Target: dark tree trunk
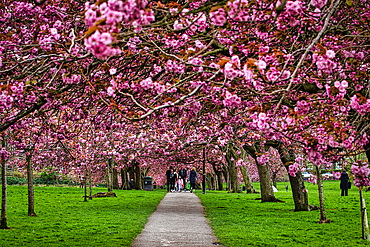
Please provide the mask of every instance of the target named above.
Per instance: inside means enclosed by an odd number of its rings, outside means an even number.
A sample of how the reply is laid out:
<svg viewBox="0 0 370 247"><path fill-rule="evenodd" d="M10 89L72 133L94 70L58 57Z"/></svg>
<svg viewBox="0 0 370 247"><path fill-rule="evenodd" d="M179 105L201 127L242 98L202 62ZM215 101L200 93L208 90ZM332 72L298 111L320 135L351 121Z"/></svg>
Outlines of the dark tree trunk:
<svg viewBox="0 0 370 247"><path fill-rule="evenodd" d="M131 163L131 165L128 169L129 177L129 181L131 181L135 182L135 173L133 165Z"/></svg>
<svg viewBox="0 0 370 247"><path fill-rule="evenodd" d="M370 142L368 143L367 143L364 147L366 155L368 161L370 161Z"/></svg>
<svg viewBox="0 0 370 247"><path fill-rule="evenodd" d="M212 185L212 174L208 173L206 175L206 180L208 188L208 190L212 190L213 186Z"/></svg>
<svg viewBox="0 0 370 247"><path fill-rule="evenodd" d="M217 188L220 192L221 191L223 190L223 186L222 171L221 171L218 169L217 168L215 163L212 163L212 166L217 178Z"/></svg>
<svg viewBox="0 0 370 247"><path fill-rule="evenodd" d="M222 172L217 172L217 176L218 190L221 191L223 190L223 181Z"/></svg>
<svg viewBox="0 0 370 247"><path fill-rule="evenodd" d="M106 169L107 173L106 176L107 186L108 192L114 191L113 190L113 174L114 160L113 158L109 158L107 161L107 171Z"/></svg>
<svg viewBox="0 0 370 247"><path fill-rule="evenodd" d="M323 185L321 172L319 167L315 165L316 169L317 181L319 195L320 209L320 222L325 223L328 221L326 217L324 205L323 190Z"/></svg>
<svg viewBox="0 0 370 247"><path fill-rule="evenodd" d="M89 200L92 200L92 179L91 172L91 168L90 168L88 173L89 179Z"/></svg>
<svg viewBox="0 0 370 247"><path fill-rule="evenodd" d="M34 192L33 175L32 160L32 156L30 155L26 155L27 169L28 190L28 216L37 216L34 210Z"/></svg>
<svg viewBox="0 0 370 247"><path fill-rule="evenodd" d="M241 191L238 179L238 174L235 160L233 158L232 160L232 155L231 153L233 150L231 143L225 157L228 164L229 171L230 187L229 192L234 193L241 193Z"/></svg>
<svg viewBox="0 0 370 247"><path fill-rule="evenodd" d="M260 180L260 186L262 202L275 202L276 200L272 187L271 182L270 174L268 165L263 165L259 164L257 160L256 161L257 167Z"/></svg>
<svg viewBox="0 0 370 247"><path fill-rule="evenodd" d="M270 174L269 167L266 163L266 165L261 165L257 160L256 150L255 147L245 145L244 147L243 147L246 152L253 157L257 165L258 172L260 181L260 186L262 202L276 202L277 200L274 195L274 193L272 187Z"/></svg>
<svg viewBox="0 0 370 247"><path fill-rule="evenodd" d="M135 179L134 186L136 190L140 190L142 189L141 184L142 184L141 181L141 171L138 163L135 162L134 171L135 169Z"/></svg>
<svg viewBox="0 0 370 247"><path fill-rule="evenodd" d="M274 173L272 175L272 182L274 187L276 188L277 186L277 175L278 174Z"/></svg>
<svg viewBox="0 0 370 247"><path fill-rule="evenodd" d="M254 187L253 186L247 167L243 166L241 166L240 169L243 176L244 181L245 181L246 191L249 195L249 193L254 193L256 192Z"/></svg>
<svg viewBox="0 0 370 247"><path fill-rule="evenodd" d="M289 179L292 193L295 206L295 211L307 211L309 210L308 203L308 196L306 192L305 191L305 187L303 178L302 174L299 170L295 177L291 176L289 173L289 168L290 164L293 164L295 159L294 154L288 150L284 149L279 143L270 143L273 145L270 145L278 150L280 157L281 160L289 175Z"/></svg>
<svg viewBox="0 0 370 247"><path fill-rule="evenodd" d="M127 168L121 168L121 174L122 188L123 190L127 190L128 188L128 179L127 172Z"/></svg>
<svg viewBox="0 0 370 247"><path fill-rule="evenodd" d="M118 174L117 169L113 168L113 189L119 189L118 176Z"/></svg>
<svg viewBox="0 0 370 247"><path fill-rule="evenodd" d="M304 191L305 187L302 174L299 170L296 175L296 177L294 177L289 174L289 179L294 201L295 207L295 211L308 211L308 197L306 192ZM286 168L288 172L289 170L289 166L287 166Z"/></svg>
<svg viewBox="0 0 370 247"><path fill-rule="evenodd" d="M6 209L7 199L7 193L6 174L6 161L4 160L0 160L1 162L1 171L2 187L2 191L1 210L1 216L0 229L10 229L7 225ZM4 144L3 146L5 146Z"/></svg>
<svg viewBox="0 0 370 247"><path fill-rule="evenodd" d="M87 202L87 174L85 174L84 185L83 184L84 188L84 202Z"/></svg>
<svg viewBox="0 0 370 247"><path fill-rule="evenodd" d="M212 190L216 190L217 184L217 179L216 174L212 173L211 176L212 174L211 178Z"/></svg>

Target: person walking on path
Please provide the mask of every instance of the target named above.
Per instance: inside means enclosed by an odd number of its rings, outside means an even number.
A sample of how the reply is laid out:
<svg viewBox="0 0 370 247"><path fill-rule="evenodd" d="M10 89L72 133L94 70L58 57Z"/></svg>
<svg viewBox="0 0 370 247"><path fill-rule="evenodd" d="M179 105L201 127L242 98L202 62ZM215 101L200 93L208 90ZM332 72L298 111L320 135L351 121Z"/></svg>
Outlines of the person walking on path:
<svg viewBox="0 0 370 247"><path fill-rule="evenodd" d="M170 167L166 172L166 176L167 182L166 187L167 185L167 190L169 193L170 189L171 178L173 175L173 168L171 165Z"/></svg>
<svg viewBox="0 0 370 247"><path fill-rule="evenodd" d="M186 190L186 184L187 172L185 168L181 169L179 172L179 176L181 177L184 190L185 192Z"/></svg>
<svg viewBox="0 0 370 247"><path fill-rule="evenodd" d="M189 180L191 187L191 192L192 194L194 189L195 191L196 182L199 180L198 175L196 171L195 167L193 167L190 172L189 175Z"/></svg>
<svg viewBox="0 0 370 247"><path fill-rule="evenodd" d="M177 191L179 192L183 190L183 180L179 175L179 179L178 177L176 184L177 184Z"/></svg>
<svg viewBox="0 0 370 247"><path fill-rule="evenodd" d="M175 184L178 178L178 173L177 175L176 169L173 169L173 176L171 178L171 191L173 191L174 193L175 189Z"/></svg>
<svg viewBox="0 0 370 247"><path fill-rule="evenodd" d="M341 182L340 181L341 196L348 196L349 182L349 177L346 171L343 171L340 178Z"/></svg>

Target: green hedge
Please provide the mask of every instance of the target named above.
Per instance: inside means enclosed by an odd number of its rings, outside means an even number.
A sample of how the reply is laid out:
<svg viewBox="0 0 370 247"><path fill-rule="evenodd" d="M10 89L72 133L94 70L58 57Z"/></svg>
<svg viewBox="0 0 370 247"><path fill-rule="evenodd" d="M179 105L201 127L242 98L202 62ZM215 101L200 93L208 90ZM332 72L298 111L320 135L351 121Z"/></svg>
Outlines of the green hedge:
<svg viewBox="0 0 370 247"><path fill-rule="evenodd" d="M34 184L40 184L53 185L60 184L75 185L72 180L64 179L58 180L58 181L54 179L55 180L49 180L51 179L47 178L41 176L40 178L35 178L34 180ZM27 184L27 180L26 178L8 177L7 178L7 184L10 185L22 185ZM0 181L1 183L1 179L0 177Z"/></svg>

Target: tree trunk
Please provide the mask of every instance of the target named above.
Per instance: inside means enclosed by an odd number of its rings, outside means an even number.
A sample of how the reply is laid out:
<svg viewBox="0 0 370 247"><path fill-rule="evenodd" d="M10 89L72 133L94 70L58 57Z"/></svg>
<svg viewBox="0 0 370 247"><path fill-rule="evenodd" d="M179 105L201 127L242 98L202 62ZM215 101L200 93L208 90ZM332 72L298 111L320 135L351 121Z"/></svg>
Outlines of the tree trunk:
<svg viewBox="0 0 370 247"><path fill-rule="evenodd" d="M118 174L117 169L113 168L113 189L119 189L118 176Z"/></svg>
<svg viewBox="0 0 370 247"><path fill-rule="evenodd" d="M6 161L4 160L0 160L1 162L1 166L2 176L1 174L2 182L2 192L1 211L1 216L0 229L10 229L7 225L6 211L7 197L7 193L6 174ZM4 144L3 146L5 146Z"/></svg>
<svg viewBox="0 0 370 247"><path fill-rule="evenodd" d="M246 190L248 194L250 193L254 193L256 192L254 187L253 186L252 182L250 178L250 175L247 168L248 167L242 166L240 168L243 178L245 182Z"/></svg>
<svg viewBox="0 0 370 247"><path fill-rule="evenodd" d="M323 185L321 172L319 167L315 165L317 178L317 182L319 195L320 207L320 223L324 223L328 222L327 218L326 218L324 205L323 190Z"/></svg>
<svg viewBox="0 0 370 247"><path fill-rule="evenodd" d="M128 188L128 179L127 172L127 168L121 168L121 174L122 188L123 190L127 190Z"/></svg>
<svg viewBox="0 0 370 247"><path fill-rule="evenodd" d="M140 190L142 189L141 184L142 184L141 181L141 171L139 166L138 163L135 162L134 171L135 169L135 179L134 186L136 190Z"/></svg>
<svg viewBox="0 0 370 247"><path fill-rule="evenodd" d="M34 191L33 176L32 159L32 155L28 154L30 155L26 155L27 169L28 188L28 216L37 216L34 210Z"/></svg>
<svg viewBox="0 0 370 247"><path fill-rule="evenodd" d="M107 161L106 178L108 192L114 191L113 190L112 173L112 168L114 161L112 158L109 158Z"/></svg>
<svg viewBox="0 0 370 247"><path fill-rule="evenodd" d="M270 174L269 167L266 163L266 165L261 165L257 160L256 150L255 147L245 145L244 147L243 145L243 149L251 155L254 159L256 163L258 171L260 182L260 186L262 202L274 202L278 200L274 197L274 193L272 187Z"/></svg>
<svg viewBox="0 0 370 247"><path fill-rule="evenodd" d="M366 155L368 161L370 161L370 142L368 142L364 147Z"/></svg>
<svg viewBox="0 0 370 247"><path fill-rule="evenodd" d="M295 207L295 211L308 211L308 198L307 194L304 189L305 189L305 187L302 174L299 170L296 175L296 177L292 177L289 173L289 179L294 201ZM288 172L289 170L289 166L287 166L286 168Z"/></svg>
<svg viewBox="0 0 370 247"><path fill-rule="evenodd" d="M206 174L207 179L206 180L208 188L208 190L212 190L213 186L212 185L212 175L209 173Z"/></svg>
<svg viewBox="0 0 370 247"><path fill-rule="evenodd" d="M271 182L270 174L269 170L269 166L266 164L267 165L262 165L256 160L257 167L260 180L260 186L262 202L275 202L276 200L272 187Z"/></svg>
<svg viewBox="0 0 370 247"><path fill-rule="evenodd" d="M128 169L129 177L129 181L131 181L135 182L135 173L133 165L131 163L131 165Z"/></svg>
<svg viewBox="0 0 370 247"><path fill-rule="evenodd" d="M277 186L277 175L278 174L274 173L272 175L272 182L274 187L276 188Z"/></svg>
<svg viewBox="0 0 370 247"><path fill-rule="evenodd" d="M92 180L91 171L91 167L88 171L89 181L89 200L92 200Z"/></svg>
<svg viewBox="0 0 370 247"><path fill-rule="evenodd" d="M218 172L216 173L217 175L217 180L218 186L218 190L221 191L223 190L223 181L222 172Z"/></svg>
<svg viewBox="0 0 370 247"><path fill-rule="evenodd" d="M217 184L217 179L216 174L212 173L211 176L212 174L211 178L212 190L216 190Z"/></svg>
<svg viewBox="0 0 370 247"><path fill-rule="evenodd" d="M295 211L307 211L309 210L308 205L308 196L306 192L305 191L305 187L303 177L301 171L297 172L295 177L291 176L289 173L289 167L291 163L292 165L295 159L294 155L292 152L288 152L279 145L279 146L274 147L277 148L279 152L280 158L286 169L288 171L290 184L294 202L295 206Z"/></svg>
<svg viewBox="0 0 370 247"><path fill-rule="evenodd" d="M83 184L84 188L84 202L87 202L87 178L88 180L86 172L84 178L85 178L84 181L84 186Z"/></svg>
<svg viewBox="0 0 370 247"><path fill-rule="evenodd" d="M217 168L215 163L212 163L212 166L217 178L217 190L221 191L223 190L223 186L222 171L221 171Z"/></svg>
<svg viewBox="0 0 370 247"><path fill-rule="evenodd" d="M235 160L233 159L232 158L232 153L231 155L232 150L232 146L230 143L229 148L226 154L226 160L228 164L229 172L230 183L230 187L229 192L234 193L241 193L241 191L238 179L238 174Z"/></svg>

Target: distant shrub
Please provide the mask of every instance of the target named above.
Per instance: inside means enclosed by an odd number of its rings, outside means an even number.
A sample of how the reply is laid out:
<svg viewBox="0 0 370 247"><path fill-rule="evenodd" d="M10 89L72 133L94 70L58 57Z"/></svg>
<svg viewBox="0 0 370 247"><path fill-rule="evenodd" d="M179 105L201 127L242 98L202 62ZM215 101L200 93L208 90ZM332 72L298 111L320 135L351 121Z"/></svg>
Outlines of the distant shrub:
<svg viewBox="0 0 370 247"><path fill-rule="evenodd" d="M13 177L7 177L7 179L6 180L8 185L22 185L27 183L27 179L23 178ZM0 182L2 182L1 178L0 177Z"/></svg>

